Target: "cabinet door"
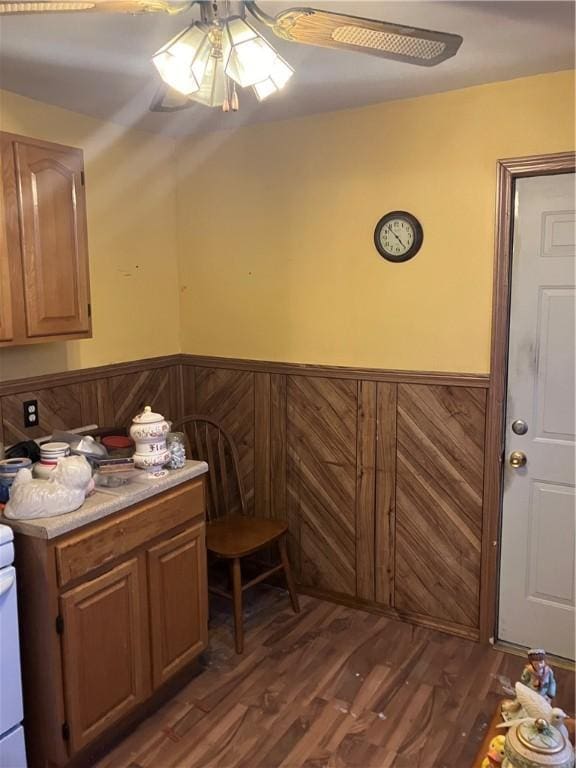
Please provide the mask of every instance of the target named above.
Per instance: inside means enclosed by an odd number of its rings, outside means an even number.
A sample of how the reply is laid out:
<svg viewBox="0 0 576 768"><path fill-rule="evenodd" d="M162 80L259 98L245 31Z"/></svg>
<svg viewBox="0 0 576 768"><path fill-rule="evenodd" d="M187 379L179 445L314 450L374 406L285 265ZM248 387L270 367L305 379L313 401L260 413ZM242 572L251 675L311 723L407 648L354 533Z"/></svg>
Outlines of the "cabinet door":
<svg viewBox="0 0 576 768"><path fill-rule="evenodd" d="M100 577L74 588L61 597L61 610L64 622L63 643L63 658L66 708L72 752L76 752L145 699L149 693L149 653L147 636L145 577L136 558L122 564Z"/></svg>
<svg viewBox="0 0 576 768"><path fill-rule="evenodd" d="M153 686L157 687L198 655L207 645L207 592L205 528L203 522L153 547L148 550L148 563L153 671Z"/></svg>
<svg viewBox="0 0 576 768"><path fill-rule="evenodd" d="M21 329L15 321L15 313L21 314L21 303L20 240L18 222L18 209L14 168L14 159L11 141L0 133L0 343L12 341Z"/></svg>
<svg viewBox="0 0 576 768"><path fill-rule="evenodd" d="M18 139L14 141L24 280L25 310L28 337L53 336L81 333L88 336L90 330L88 262L82 151L51 145L29 139Z"/></svg>
<svg viewBox="0 0 576 768"><path fill-rule="evenodd" d="M12 301L11 291L10 268L8 257L8 245L6 227L6 221L4 196L0 187L0 342L5 341L9 341L13 339ZM3 169L2 159L0 154L0 169Z"/></svg>

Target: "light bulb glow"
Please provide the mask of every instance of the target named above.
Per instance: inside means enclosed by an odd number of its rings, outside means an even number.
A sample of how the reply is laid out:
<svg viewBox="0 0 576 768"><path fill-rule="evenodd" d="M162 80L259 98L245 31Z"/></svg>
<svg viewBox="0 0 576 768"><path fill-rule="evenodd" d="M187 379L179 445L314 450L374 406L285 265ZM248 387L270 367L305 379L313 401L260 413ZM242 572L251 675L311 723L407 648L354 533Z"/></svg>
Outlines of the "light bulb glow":
<svg viewBox="0 0 576 768"><path fill-rule="evenodd" d="M196 23L172 39L153 56L152 60L163 80L173 89L185 95L190 95L199 90L203 78L210 58L211 46L206 26Z"/></svg>
<svg viewBox="0 0 576 768"><path fill-rule="evenodd" d="M210 56L206 70L199 90L190 95L190 99L210 107L221 106L224 102L226 94L225 77L223 63L221 58Z"/></svg>
<svg viewBox="0 0 576 768"><path fill-rule="evenodd" d="M294 70L287 62L277 55L269 76L264 80L254 85L254 91L259 101L263 100L282 89L294 74Z"/></svg>
<svg viewBox="0 0 576 768"><path fill-rule="evenodd" d="M239 17L232 17L226 21L223 37L223 53L225 73L241 87L247 87L263 81L269 76L276 60L277 54L273 47L252 27L245 21Z"/></svg>

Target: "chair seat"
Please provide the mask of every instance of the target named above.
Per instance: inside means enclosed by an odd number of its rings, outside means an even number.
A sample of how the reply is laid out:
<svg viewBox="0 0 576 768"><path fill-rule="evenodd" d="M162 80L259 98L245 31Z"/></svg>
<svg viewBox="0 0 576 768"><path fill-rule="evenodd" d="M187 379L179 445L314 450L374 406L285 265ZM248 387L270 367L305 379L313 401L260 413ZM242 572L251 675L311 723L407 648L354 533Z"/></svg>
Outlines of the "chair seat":
<svg viewBox="0 0 576 768"><path fill-rule="evenodd" d="M208 550L221 557L230 558L242 557L258 550L273 542L288 531L287 523L265 518L234 515L221 518L207 524L206 529L206 541Z"/></svg>

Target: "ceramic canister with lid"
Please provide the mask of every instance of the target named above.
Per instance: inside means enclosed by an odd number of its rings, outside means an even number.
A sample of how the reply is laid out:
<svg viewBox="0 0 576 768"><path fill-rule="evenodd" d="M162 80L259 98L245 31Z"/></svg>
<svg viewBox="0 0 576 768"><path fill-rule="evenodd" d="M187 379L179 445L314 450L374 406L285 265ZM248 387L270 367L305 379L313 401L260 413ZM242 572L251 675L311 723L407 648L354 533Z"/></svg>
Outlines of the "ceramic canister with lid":
<svg viewBox="0 0 576 768"><path fill-rule="evenodd" d="M510 728L507 734L505 744L505 757L501 768L574 768L574 749L562 732L543 719L521 721Z"/></svg>
<svg viewBox="0 0 576 768"><path fill-rule="evenodd" d="M136 467L153 471L159 469L170 460L170 453L166 445L166 436L171 428L162 415L153 412L150 406L146 406L143 412L134 417L129 436L134 440L136 448L133 458Z"/></svg>

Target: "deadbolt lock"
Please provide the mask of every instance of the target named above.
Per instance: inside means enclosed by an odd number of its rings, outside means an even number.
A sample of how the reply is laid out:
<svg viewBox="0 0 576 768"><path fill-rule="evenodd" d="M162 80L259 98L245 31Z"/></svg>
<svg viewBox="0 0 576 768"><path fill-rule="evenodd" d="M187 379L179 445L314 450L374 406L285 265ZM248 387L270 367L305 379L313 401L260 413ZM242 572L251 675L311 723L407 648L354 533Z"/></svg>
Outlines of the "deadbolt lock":
<svg viewBox="0 0 576 768"><path fill-rule="evenodd" d="M528 431L528 426L525 421L521 419L516 419L512 424L512 429L515 434L520 435L525 435Z"/></svg>
<svg viewBox="0 0 576 768"><path fill-rule="evenodd" d="M509 457L509 462L512 467L516 469L520 468L526 465L527 461L526 454L520 451L513 451Z"/></svg>

